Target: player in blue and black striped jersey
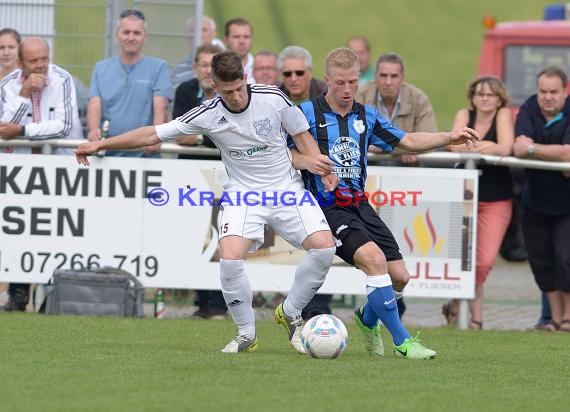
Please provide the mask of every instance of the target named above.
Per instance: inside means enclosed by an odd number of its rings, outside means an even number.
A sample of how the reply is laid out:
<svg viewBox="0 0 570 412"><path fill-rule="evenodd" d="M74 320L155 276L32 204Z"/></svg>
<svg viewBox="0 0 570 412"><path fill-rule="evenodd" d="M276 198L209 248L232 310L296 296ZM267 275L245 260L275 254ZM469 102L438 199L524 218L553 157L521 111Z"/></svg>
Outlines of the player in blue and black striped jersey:
<svg viewBox="0 0 570 412"><path fill-rule="evenodd" d="M392 334L394 354L411 359L427 359L435 357L436 352L423 346L418 339L412 337L402 324L397 313L396 299L403 295L403 289L410 278L397 243L389 229L370 205L364 192L367 173L367 152L370 144L389 154L397 147L410 152L426 151L450 144L474 145L479 136L473 129L467 127L450 132L429 133L425 132L407 133L395 127L371 106L362 105L354 101L358 85L360 68L358 58L349 48L339 48L332 51L327 55L325 81L328 87L327 93L299 105L309 123L309 130L317 142L322 154L326 154L333 162L333 172L340 180L337 190L332 193L326 191L320 178L306 170L302 171L305 186L319 201L333 233L337 239L337 255L366 274L367 303L355 312L354 319L362 332L368 352L381 357L384 351L380 330L382 322ZM304 156L296 150L295 145L291 143L294 164L303 161Z"/></svg>

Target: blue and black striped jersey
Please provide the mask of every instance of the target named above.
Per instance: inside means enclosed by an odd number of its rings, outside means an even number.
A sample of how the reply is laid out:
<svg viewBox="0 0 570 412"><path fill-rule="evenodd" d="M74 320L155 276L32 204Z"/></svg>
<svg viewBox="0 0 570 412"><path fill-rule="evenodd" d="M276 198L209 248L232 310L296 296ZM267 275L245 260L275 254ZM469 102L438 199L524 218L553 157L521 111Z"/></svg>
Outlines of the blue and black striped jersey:
<svg viewBox="0 0 570 412"><path fill-rule="evenodd" d="M300 107L309 124L309 131L316 140L322 154L326 154L334 163L334 172L340 179L338 188L345 197L349 193L364 192L367 173L367 159L368 147L371 143L389 154L397 146L406 133L394 126L388 121L371 106L354 102L352 109L344 118L332 110L326 101L323 94L315 99L302 103ZM305 170L302 173L305 186L314 196L324 198L325 190L320 178ZM289 138L289 148L295 148L294 142Z"/></svg>

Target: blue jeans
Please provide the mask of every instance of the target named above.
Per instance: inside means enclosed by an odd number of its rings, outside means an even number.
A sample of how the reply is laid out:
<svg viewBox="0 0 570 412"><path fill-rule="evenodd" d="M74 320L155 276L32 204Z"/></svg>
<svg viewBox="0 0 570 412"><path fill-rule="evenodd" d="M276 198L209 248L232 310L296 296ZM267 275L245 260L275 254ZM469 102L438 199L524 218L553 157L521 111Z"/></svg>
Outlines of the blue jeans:
<svg viewBox="0 0 570 412"><path fill-rule="evenodd" d="M548 324L551 320L552 319L550 307L547 297L545 293L541 293L541 305L542 303L541 314L538 323L540 325L544 325Z"/></svg>

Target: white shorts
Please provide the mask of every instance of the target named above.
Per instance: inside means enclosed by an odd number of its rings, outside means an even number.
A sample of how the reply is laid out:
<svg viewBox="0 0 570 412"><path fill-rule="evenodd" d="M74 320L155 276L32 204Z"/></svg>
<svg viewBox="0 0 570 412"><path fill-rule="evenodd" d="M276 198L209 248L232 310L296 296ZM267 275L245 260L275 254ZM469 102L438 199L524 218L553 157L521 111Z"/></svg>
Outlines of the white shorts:
<svg viewBox="0 0 570 412"><path fill-rule="evenodd" d="M271 199L264 201L261 195L255 196L250 193L247 197L247 205L241 196L243 192L231 192L232 204L222 204L218 218L218 231L220 239L227 236L236 235L254 242L249 252L257 250L264 242L264 227L267 223L283 238L290 244L296 248L303 249L302 243L311 234L320 231L331 231L323 212L312 194L304 189L296 192L291 191L279 192L274 192L277 199L276 203Z"/></svg>

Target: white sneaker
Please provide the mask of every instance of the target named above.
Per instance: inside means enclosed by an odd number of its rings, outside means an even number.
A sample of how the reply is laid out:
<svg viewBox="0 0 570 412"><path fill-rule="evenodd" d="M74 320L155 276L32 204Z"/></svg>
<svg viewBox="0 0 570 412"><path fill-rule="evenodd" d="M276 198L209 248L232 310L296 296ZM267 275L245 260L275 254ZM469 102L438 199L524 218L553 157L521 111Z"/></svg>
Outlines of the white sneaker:
<svg viewBox="0 0 570 412"><path fill-rule="evenodd" d="M300 314L292 319L284 313L283 309L283 305L282 303L277 306L275 310L275 321L285 327L288 333L289 339L291 345L298 353L302 354L306 354L307 352L304 346L301 341L301 334L304 324L304 322Z"/></svg>
<svg viewBox="0 0 570 412"><path fill-rule="evenodd" d="M226 347L221 350L222 353L229 353L252 352L257 349L257 336L252 339L245 336L239 335L231 340L226 346Z"/></svg>

